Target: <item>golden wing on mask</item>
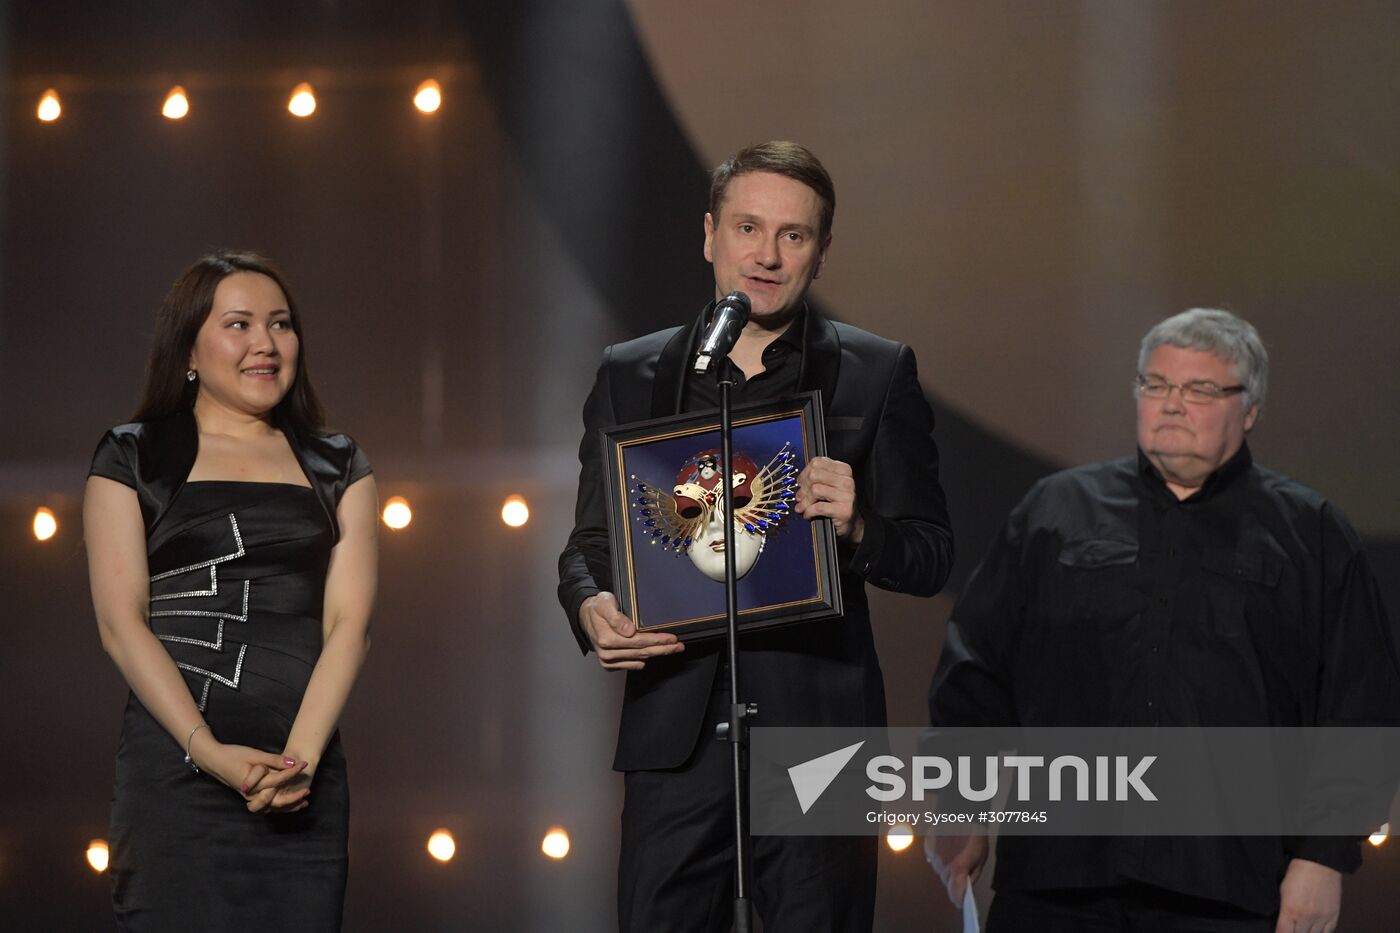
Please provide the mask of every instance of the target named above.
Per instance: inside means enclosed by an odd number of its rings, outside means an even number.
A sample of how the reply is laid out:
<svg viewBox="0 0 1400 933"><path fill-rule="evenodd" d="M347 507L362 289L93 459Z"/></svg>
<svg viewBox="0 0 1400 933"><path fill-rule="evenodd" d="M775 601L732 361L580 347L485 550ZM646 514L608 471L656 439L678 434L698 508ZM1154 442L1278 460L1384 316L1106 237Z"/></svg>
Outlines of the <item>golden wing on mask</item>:
<svg viewBox="0 0 1400 933"><path fill-rule="evenodd" d="M705 518L704 513L688 520L679 514L675 497L669 493L632 475L628 491L633 517L638 525L638 533L652 544L674 552L678 556L686 552L699 528L703 526Z"/></svg>
<svg viewBox="0 0 1400 933"><path fill-rule="evenodd" d="M796 493L796 479L798 471L795 462L796 457L788 441L756 475L751 484L752 498L742 507L736 509L736 518L744 530L754 534L764 534L777 529L793 508L792 501Z"/></svg>

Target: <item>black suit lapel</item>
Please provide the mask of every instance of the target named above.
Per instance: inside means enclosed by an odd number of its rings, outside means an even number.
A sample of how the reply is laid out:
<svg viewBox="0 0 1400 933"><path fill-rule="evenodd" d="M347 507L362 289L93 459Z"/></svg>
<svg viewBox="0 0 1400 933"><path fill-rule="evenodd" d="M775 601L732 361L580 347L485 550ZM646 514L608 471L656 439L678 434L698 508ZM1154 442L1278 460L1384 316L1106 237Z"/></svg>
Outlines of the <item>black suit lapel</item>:
<svg viewBox="0 0 1400 933"><path fill-rule="evenodd" d="M663 349L658 359L653 384L651 418L665 417L680 413L682 404L687 365L689 358L713 303L710 303L690 326L677 332Z"/></svg>
<svg viewBox="0 0 1400 933"><path fill-rule="evenodd" d="M806 311L804 323L803 354L798 391L820 391L825 410L830 413L839 375L841 350L839 339L833 324L810 307ZM677 332L663 349L658 359L653 383L651 418L660 418L680 413L688 362L714 302L711 302L690 326Z"/></svg>
<svg viewBox="0 0 1400 933"><path fill-rule="evenodd" d="M833 324L809 306L806 316L802 368L799 377L799 391L820 391L825 413L830 416L840 369L841 348L839 339Z"/></svg>

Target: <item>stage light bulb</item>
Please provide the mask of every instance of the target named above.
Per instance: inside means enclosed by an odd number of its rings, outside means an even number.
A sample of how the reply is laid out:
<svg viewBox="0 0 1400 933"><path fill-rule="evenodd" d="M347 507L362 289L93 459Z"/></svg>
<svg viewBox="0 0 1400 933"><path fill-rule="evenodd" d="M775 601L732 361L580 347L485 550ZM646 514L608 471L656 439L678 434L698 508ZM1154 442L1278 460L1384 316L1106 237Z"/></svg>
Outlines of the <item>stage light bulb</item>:
<svg viewBox="0 0 1400 933"><path fill-rule="evenodd" d="M86 853L87 862L94 871L100 873L105 872L109 864L109 850L107 842L101 839L94 839L89 843Z"/></svg>
<svg viewBox="0 0 1400 933"><path fill-rule="evenodd" d="M57 92L53 89L47 89L42 96L36 111L39 120L45 122L52 122L57 120L61 114L62 109Z"/></svg>
<svg viewBox="0 0 1400 933"><path fill-rule="evenodd" d="M309 83L303 82L294 89L288 103L288 111L298 118L306 118L312 115L316 108L316 100L313 89Z"/></svg>
<svg viewBox="0 0 1400 933"><path fill-rule="evenodd" d="M184 118L188 113L190 108L188 98L183 87L177 85L171 89L164 102L162 109L162 114L166 119L177 120Z"/></svg>
<svg viewBox="0 0 1400 933"><path fill-rule="evenodd" d="M1368 840L1372 846L1378 847L1384 843L1388 837L1390 827L1388 822L1380 827L1376 832L1369 836Z"/></svg>
<svg viewBox="0 0 1400 933"><path fill-rule="evenodd" d="M571 845L569 835L563 828L556 827L549 830L543 838L541 844L541 852L551 859L560 860L568 855Z"/></svg>
<svg viewBox="0 0 1400 933"><path fill-rule="evenodd" d="M441 88L435 80L429 79L424 81L418 86L413 101L415 107L421 112L427 114L437 112L442 104Z"/></svg>
<svg viewBox="0 0 1400 933"><path fill-rule="evenodd" d="M454 857L456 848L455 841L451 833L444 829L439 829L431 834L427 843L427 851L435 859L441 862L446 863Z"/></svg>
<svg viewBox="0 0 1400 933"><path fill-rule="evenodd" d="M504 523L512 527L521 527L529 521L529 510L528 505L523 497L518 495L511 495L505 501L501 510L501 517Z"/></svg>
<svg viewBox="0 0 1400 933"><path fill-rule="evenodd" d="M909 826L905 824L896 824L891 826L886 836L886 843L893 852L902 852L910 847L914 840L914 836Z"/></svg>
<svg viewBox="0 0 1400 933"><path fill-rule="evenodd" d="M33 519L33 533L36 539L42 542L51 539L56 533L58 526L55 515L50 509L41 507L36 512Z"/></svg>
<svg viewBox="0 0 1400 933"><path fill-rule="evenodd" d="M385 525L394 530L402 530L410 524L413 518L413 513L407 500L399 495L389 499L385 504L382 515L382 519Z"/></svg>

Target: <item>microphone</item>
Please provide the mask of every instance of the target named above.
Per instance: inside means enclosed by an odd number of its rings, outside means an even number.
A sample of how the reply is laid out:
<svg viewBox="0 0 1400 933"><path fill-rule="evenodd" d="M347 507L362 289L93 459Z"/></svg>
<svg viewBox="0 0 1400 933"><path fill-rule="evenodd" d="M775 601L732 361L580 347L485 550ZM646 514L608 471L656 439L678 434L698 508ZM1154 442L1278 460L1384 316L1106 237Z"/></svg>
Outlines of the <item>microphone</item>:
<svg viewBox="0 0 1400 933"><path fill-rule="evenodd" d="M725 357L731 351L750 316L752 302L744 292L735 290L718 302L714 310L711 322L702 337L695 361L694 372L704 374L712 368L714 359Z"/></svg>

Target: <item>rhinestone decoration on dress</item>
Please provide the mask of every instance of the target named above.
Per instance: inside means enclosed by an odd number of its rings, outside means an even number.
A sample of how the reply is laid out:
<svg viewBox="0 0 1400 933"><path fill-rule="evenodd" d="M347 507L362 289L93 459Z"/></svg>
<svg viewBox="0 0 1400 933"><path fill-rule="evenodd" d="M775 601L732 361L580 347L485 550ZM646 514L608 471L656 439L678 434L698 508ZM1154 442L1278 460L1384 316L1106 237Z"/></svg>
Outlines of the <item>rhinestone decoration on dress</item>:
<svg viewBox="0 0 1400 933"><path fill-rule="evenodd" d="M150 576L151 584L206 569L208 573L208 587L150 596L150 603L180 599L216 599L220 594L219 565L244 556L245 551L236 515L228 514L235 547L232 552L210 559ZM215 625L212 639L204 639L156 632L157 638L163 641L193 645L223 652L225 621L247 622L251 581L245 580L242 585L241 611L237 612L220 611L213 609L152 609L148 615L153 619L163 617L209 618ZM238 688L247 645L241 645L231 678L186 662L176 661L177 667L206 678L197 705L201 712L206 710L211 681L216 680L232 689Z"/></svg>

